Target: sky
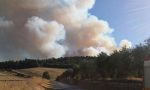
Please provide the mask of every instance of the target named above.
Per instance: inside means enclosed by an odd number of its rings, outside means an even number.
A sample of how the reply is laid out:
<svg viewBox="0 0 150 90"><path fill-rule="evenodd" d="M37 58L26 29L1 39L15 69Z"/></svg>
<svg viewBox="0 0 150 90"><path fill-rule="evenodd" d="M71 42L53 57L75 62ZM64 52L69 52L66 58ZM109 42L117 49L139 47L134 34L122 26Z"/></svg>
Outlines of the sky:
<svg viewBox="0 0 150 90"><path fill-rule="evenodd" d="M109 23L110 27L114 29L114 32L111 34L114 36L117 43L118 45L122 39L126 39L132 42L133 46L137 44L141 43L150 36L150 0L96 0L96 2L94 6L90 11L90 13L95 15L101 19L105 20Z"/></svg>
<svg viewBox="0 0 150 90"><path fill-rule="evenodd" d="M124 47L129 48L143 41L150 36L149 28L150 28L149 22L150 16L150 5L149 7L150 1L148 0L0 0L0 60L16 59L33 58L54 58L76 56L96 56L103 52L107 53L109 55L116 50L120 50Z"/></svg>

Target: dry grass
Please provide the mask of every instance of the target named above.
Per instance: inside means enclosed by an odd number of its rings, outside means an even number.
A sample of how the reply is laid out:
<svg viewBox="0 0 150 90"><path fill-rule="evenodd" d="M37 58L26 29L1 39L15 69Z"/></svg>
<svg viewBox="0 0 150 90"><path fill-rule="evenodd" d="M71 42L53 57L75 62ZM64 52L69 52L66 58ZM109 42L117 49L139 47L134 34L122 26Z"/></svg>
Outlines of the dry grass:
<svg viewBox="0 0 150 90"><path fill-rule="evenodd" d="M43 72L47 71L48 73L49 71L49 74L51 78L51 79L55 80L56 78L57 77L61 75L62 73L66 71L66 69L53 68L49 68L39 67L37 68L32 68L24 69L20 69L19 71L30 74L30 75L37 76L42 76Z"/></svg>
<svg viewBox="0 0 150 90"><path fill-rule="evenodd" d="M67 70L65 69L50 68L46 68L40 67L39 68L35 68L23 69L18 70L18 71L34 76L31 78L26 78L15 76L17 74L5 71L0 71L0 90L45 90L45 88L51 88L51 84L49 80L43 79L40 77L36 77L38 76L42 76L43 72L47 71L47 73L48 71L52 79L56 79L56 77L60 75Z"/></svg>
<svg viewBox="0 0 150 90"><path fill-rule="evenodd" d="M29 87L26 81L6 81L4 82L0 82L0 90L33 90L30 86Z"/></svg>
<svg viewBox="0 0 150 90"><path fill-rule="evenodd" d="M28 87L27 82L25 79L15 76L14 75L9 73L10 72L0 72L0 90L32 90L32 89Z"/></svg>
<svg viewBox="0 0 150 90"><path fill-rule="evenodd" d="M32 78L28 80L28 84L32 87L33 90L45 90L45 88L50 88L51 87L50 84L49 80L43 79L39 77L32 77Z"/></svg>
<svg viewBox="0 0 150 90"><path fill-rule="evenodd" d="M143 90L150 90L150 88L146 88Z"/></svg>
<svg viewBox="0 0 150 90"><path fill-rule="evenodd" d="M4 75L2 76L1 74L0 79L0 81L24 81L26 79L12 75Z"/></svg>
<svg viewBox="0 0 150 90"><path fill-rule="evenodd" d="M45 88L51 87L48 80L43 79L39 77L25 78L18 77L13 74L14 73L6 72L0 72L0 90L45 90Z"/></svg>

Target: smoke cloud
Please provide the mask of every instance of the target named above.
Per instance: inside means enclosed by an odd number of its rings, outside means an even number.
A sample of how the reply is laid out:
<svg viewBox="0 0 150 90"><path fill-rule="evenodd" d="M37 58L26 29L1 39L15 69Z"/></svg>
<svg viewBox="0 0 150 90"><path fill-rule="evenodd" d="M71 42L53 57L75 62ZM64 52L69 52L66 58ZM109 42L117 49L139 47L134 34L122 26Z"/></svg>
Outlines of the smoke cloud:
<svg viewBox="0 0 150 90"><path fill-rule="evenodd" d="M55 58L66 56L97 56L100 52L105 52L109 54L113 52L113 51L117 49L114 37L111 36L113 29L109 27L109 25L106 21L98 19L96 16L92 15L88 12L93 6L96 0L0 0L0 59L12 59L33 58L46 58L57 57ZM121 41L120 47L125 45L128 47L132 44L127 41Z"/></svg>
<svg viewBox="0 0 150 90"><path fill-rule="evenodd" d="M126 40L122 40L120 43L119 49L120 47L120 49L125 48L131 48L132 47L132 43L130 41Z"/></svg>

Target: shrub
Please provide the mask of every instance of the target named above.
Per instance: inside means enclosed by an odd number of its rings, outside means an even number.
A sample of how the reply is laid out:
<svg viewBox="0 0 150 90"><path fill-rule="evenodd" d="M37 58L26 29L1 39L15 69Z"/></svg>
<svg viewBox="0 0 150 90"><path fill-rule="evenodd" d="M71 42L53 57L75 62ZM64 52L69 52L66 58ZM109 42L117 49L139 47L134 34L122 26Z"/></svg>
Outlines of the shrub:
<svg viewBox="0 0 150 90"><path fill-rule="evenodd" d="M43 73L42 78L49 79L50 79L50 76L48 72L46 71L44 72Z"/></svg>

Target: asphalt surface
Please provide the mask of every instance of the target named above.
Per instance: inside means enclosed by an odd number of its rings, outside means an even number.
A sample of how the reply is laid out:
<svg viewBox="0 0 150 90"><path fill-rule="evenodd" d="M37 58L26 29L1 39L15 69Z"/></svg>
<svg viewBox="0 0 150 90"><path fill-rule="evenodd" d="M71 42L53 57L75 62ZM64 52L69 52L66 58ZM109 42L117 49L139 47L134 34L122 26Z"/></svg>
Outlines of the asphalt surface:
<svg viewBox="0 0 150 90"><path fill-rule="evenodd" d="M65 84L60 82L54 81L51 82L52 88L50 89L55 90L84 90L79 88L79 87L71 85Z"/></svg>

